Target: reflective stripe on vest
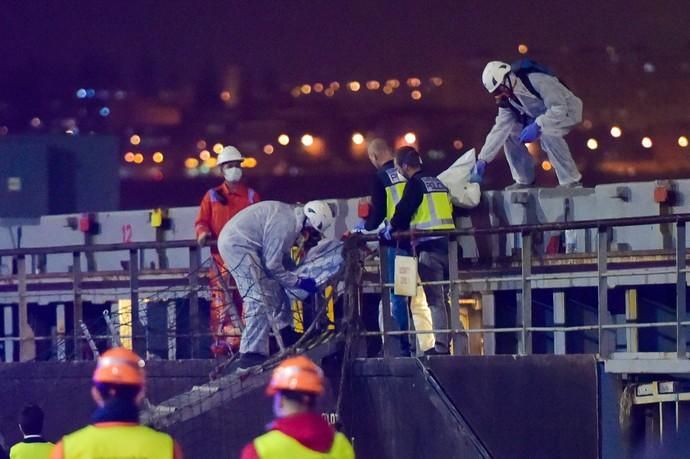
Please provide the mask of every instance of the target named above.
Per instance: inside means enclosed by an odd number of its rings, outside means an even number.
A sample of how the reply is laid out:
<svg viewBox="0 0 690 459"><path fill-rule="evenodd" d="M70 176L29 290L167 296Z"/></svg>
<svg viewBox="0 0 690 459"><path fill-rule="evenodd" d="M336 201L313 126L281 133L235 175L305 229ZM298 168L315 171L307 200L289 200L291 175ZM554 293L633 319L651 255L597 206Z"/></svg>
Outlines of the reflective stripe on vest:
<svg viewBox="0 0 690 459"><path fill-rule="evenodd" d="M98 427L90 425L64 437L63 442L64 459L107 459L111 458L126 459L172 459L174 454L173 440L168 434L162 433L148 427L140 425Z"/></svg>
<svg viewBox="0 0 690 459"><path fill-rule="evenodd" d="M294 438L277 430L273 430L255 439L253 443L258 455L261 459L293 458L306 459L354 459L354 453L352 448L345 436L341 433L336 433L334 439L333 444L330 451L324 453L312 450L306 447Z"/></svg>
<svg viewBox="0 0 690 459"><path fill-rule="evenodd" d="M413 216L410 227L417 230L430 230L455 229L453 217L453 211L448 190L442 182L434 177L422 177L421 179L426 189L422 202Z"/></svg>
<svg viewBox="0 0 690 459"><path fill-rule="evenodd" d="M399 174L395 168L388 168L385 172L389 182L385 187L386 197L386 220L390 221L395 213L395 209L402 197L406 183L406 180Z"/></svg>

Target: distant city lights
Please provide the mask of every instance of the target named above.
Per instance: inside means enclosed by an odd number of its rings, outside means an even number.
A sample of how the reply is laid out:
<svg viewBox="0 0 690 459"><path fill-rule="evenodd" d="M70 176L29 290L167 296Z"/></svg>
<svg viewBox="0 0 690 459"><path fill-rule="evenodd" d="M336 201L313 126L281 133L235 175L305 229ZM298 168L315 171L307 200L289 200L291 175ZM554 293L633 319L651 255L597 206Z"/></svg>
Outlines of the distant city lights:
<svg viewBox="0 0 690 459"><path fill-rule="evenodd" d="M258 165L258 161L254 158L252 157L248 157L241 163L241 167L244 168L254 168Z"/></svg>
<svg viewBox="0 0 690 459"><path fill-rule="evenodd" d="M546 160L544 160L543 162L542 160L541 166L544 171L548 171L552 170L552 165L550 161Z"/></svg>
<svg viewBox="0 0 690 459"><path fill-rule="evenodd" d="M524 55L525 53L526 55L529 50L528 46L525 44L522 43L518 45L518 53Z"/></svg>
<svg viewBox="0 0 690 459"><path fill-rule="evenodd" d="M144 157L142 153L136 153L134 156L134 163L139 164L143 163L144 159Z"/></svg>
<svg viewBox="0 0 690 459"><path fill-rule="evenodd" d="M195 158L190 157L185 160L184 164L186 169L193 169L199 166L199 161Z"/></svg>
<svg viewBox="0 0 690 459"><path fill-rule="evenodd" d="M162 152L158 151L153 154L152 157L153 162L158 164L163 163L164 160L164 156Z"/></svg>
<svg viewBox="0 0 690 459"><path fill-rule="evenodd" d="M422 94L421 91L417 90L415 90L411 92L410 97L414 100L419 100L422 98Z"/></svg>
<svg viewBox="0 0 690 459"><path fill-rule="evenodd" d="M278 143L283 146L287 146L289 144L290 140L289 136L286 134L280 134L278 138Z"/></svg>
<svg viewBox="0 0 690 459"><path fill-rule="evenodd" d="M39 117L35 117L30 120L30 125L34 128L38 128L40 127L42 123L40 118Z"/></svg>
<svg viewBox="0 0 690 459"><path fill-rule="evenodd" d="M403 139L404 140L406 144L410 145L414 144L417 140L416 134L412 132L408 132L404 134Z"/></svg>
<svg viewBox="0 0 690 459"><path fill-rule="evenodd" d="M311 93L312 87L311 89L311 85L307 84L303 84L300 89L301 89L301 92L306 95Z"/></svg>
<svg viewBox="0 0 690 459"><path fill-rule="evenodd" d="M82 88L81 88L76 91L76 97L80 99L86 98L87 94L87 93L86 89Z"/></svg>
<svg viewBox="0 0 690 459"><path fill-rule="evenodd" d="M212 149L214 153L219 154L221 153L224 147L225 146L221 143L217 143L213 145Z"/></svg>
<svg viewBox="0 0 690 459"><path fill-rule="evenodd" d="M263 147L263 151L266 155L270 155L274 153L274 149L273 145L269 144L268 144Z"/></svg>
<svg viewBox="0 0 690 459"><path fill-rule="evenodd" d="M374 80L369 80L371 81L367 81L366 85L367 89L372 90L377 90L380 88L380 84L378 81Z"/></svg>
<svg viewBox="0 0 690 459"><path fill-rule="evenodd" d="M232 96L231 92L229 90L225 90L221 92L219 96L222 101L224 102L228 102L231 100Z"/></svg>
<svg viewBox="0 0 690 459"><path fill-rule="evenodd" d="M430 81L434 86L439 87L443 85L443 79L440 77L434 77L430 78Z"/></svg>
<svg viewBox="0 0 690 459"><path fill-rule="evenodd" d="M408 87L415 88L421 86L421 80L418 78L415 77L407 79L407 83Z"/></svg>
<svg viewBox="0 0 690 459"><path fill-rule="evenodd" d="M314 142L314 138L312 135L308 134L304 134L301 138L301 143L306 147L307 147L311 146Z"/></svg>
<svg viewBox="0 0 690 459"><path fill-rule="evenodd" d="M197 141L196 145L197 149L202 150L206 148L207 146L207 144L205 140L201 139L202 140Z"/></svg>
<svg viewBox="0 0 690 459"><path fill-rule="evenodd" d="M141 142L141 138L139 135L135 134L130 137L130 143L133 145L139 145Z"/></svg>
<svg viewBox="0 0 690 459"><path fill-rule="evenodd" d="M352 142L356 145L360 145L364 143L364 137L361 133L357 132L355 132L352 136Z"/></svg>
<svg viewBox="0 0 690 459"><path fill-rule="evenodd" d="M679 146L684 148L689 146L689 141L688 137L684 136L680 136L677 141Z"/></svg>
<svg viewBox="0 0 690 459"><path fill-rule="evenodd" d="M592 138L588 139L586 144L588 149L592 150L596 150L598 147L598 142L596 139Z"/></svg>
<svg viewBox="0 0 690 459"><path fill-rule="evenodd" d="M463 141L459 139L455 139L453 142L453 147L457 150L458 150L462 149L464 145Z"/></svg>
<svg viewBox="0 0 690 459"><path fill-rule="evenodd" d="M348 89L353 92L357 92L360 90L361 86L359 82L357 81L352 81L348 83Z"/></svg>
<svg viewBox="0 0 690 459"><path fill-rule="evenodd" d="M124 156L124 160L129 163L134 162L134 158L135 156L133 152L126 152Z"/></svg>
<svg viewBox="0 0 690 459"><path fill-rule="evenodd" d="M101 107L99 111L99 115L102 117L107 117L109 116L111 112L109 107L105 106L103 107Z"/></svg>
<svg viewBox="0 0 690 459"><path fill-rule="evenodd" d="M210 152L208 150L204 150L199 153L199 158L203 161L204 161L208 160L211 156Z"/></svg>
<svg viewBox="0 0 690 459"><path fill-rule="evenodd" d="M615 138L617 138L621 137L622 133L622 129L621 128L617 126L613 126L610 131L610 135Z"/></svg>
<svg viewBox="0 0 690 459"><path fill-rule="evenodd" d="M641 142L641 144L643 147L648 149L652 147L653 145L652 139L649 137L644 137Z"/></svg>
<svg viewBox="0 0 690 459"><path fill-rule="evenodd" d="M321 83L315 83L313 86L313 88L314 92L319 93L323 92L324 89L324 85Z"/></svg>

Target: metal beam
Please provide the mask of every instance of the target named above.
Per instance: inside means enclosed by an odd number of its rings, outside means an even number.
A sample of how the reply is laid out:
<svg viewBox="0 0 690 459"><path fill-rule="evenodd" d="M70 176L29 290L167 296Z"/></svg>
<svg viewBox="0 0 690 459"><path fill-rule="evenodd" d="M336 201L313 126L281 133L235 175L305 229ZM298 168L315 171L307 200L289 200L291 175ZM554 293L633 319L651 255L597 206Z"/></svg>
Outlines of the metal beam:
<svg viewBox="0 0 690 459"><path fill-rule="evenodd" d="M518 341L518 353L522 355L527 355L532 353L532 345L531 332L527 329L532 326L532 287L531 283L532 267L532 234L529 232L521 232L521 260L522 264L521 277L521 291L520 302L518 310L519 319L518 324L522 327L522 331L519 336Z"/></svg>
<svg viewBox="0 0 690 459"><path fill-rule="evenodd" d="M450 324L452 329L462 329L463 327L460 318L459 291L459 286L456 282L459 278L458 267L458 243L455 236L449 236L448 252L450 291ZM467 335L455 333L451 335L452 341L452 349L454 355L464 355L469 353Z"/></svg>
<svg viewBox="0 0 690 459"><path fill-rule="evenodd" d="M82 280L81 261L81 252L72 252L72 279L73 301L73 318L72 322L73 332L72 336L73 342L73 354L75 360L81 360L82 355L81 354L80 344L81 338L81 325L83 318L83 304L81 284Z"/></svg>
<svg viewBox="0 0 690 459"><path fill-rule="evenodd" d="M482 321L482 327L486 329L490 329L495 327L495 297L493 292L482 292L480 300L481 301ZM496 335L493 333L483 333L483 355L495 355Z"/></svg>
<svg viewBox="0 0 690 459"><path fill-rule="evenodd" d="M631 289L626 289L625 294L625 317L626 323L637 323L638 317L638 300L637 289L633 288ZM626 336L626 352L639 352L639 332L637 328L628 328L625 330Z"/></svg>
<svg viewBox="0 0 690 459"><path fill-rule="evenodd" d="M608 287L607 266L608 244L608 228L600 225L597 229L597 264L598 286L598 322L599 326L598 333L599 354L601 358L607 358L610 353L614 351L615 343L615 332L601 328L601 325L612 323L612 319L608 309Z"/></svg>
<svg viewBox="0 0 690 459"><path fill-rule="evenodd" d="M686 320L687 316L686 294L687 290L686 253L686 226L685 222L678 221L676 224L676 273L677 277L676 284L676 318L677 322L676 333L677 354L679 358L686 358L687 342L687 337L686 328L681 323Z"/></svg>
<svg viewBox="0 0 690 459"><path fill-rule="evenodd" d="M200 249L196 243L195 245L189 247L189 312L191 357L194 358L199 356L199 337L200 329L198 292L199 284L199 271L201 267L201 256Z"/></svg>
<svg viewBox="0 0 690 459"><path fill-rule="evenodd" d="M553 299L553 320L554 326L566 326L565 297L565 292L561 290L557 290L552 293ZM554 334L554 354L561 355L566 354L566 333L561 331L556 331Z"/></svg>

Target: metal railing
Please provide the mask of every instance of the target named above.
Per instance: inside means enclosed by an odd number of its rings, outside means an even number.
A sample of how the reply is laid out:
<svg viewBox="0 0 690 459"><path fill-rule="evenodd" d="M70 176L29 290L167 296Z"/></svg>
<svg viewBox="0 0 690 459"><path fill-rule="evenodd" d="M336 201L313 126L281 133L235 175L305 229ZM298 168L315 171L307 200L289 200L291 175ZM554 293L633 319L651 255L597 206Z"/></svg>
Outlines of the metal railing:
<svg viewBox="0 0 690 459"><path fill-rule="evenodd" d="M597 331L598 353L601 358L609 358L615 349L615 330L626 330L628 338L639 329L655 327L675 329L676 344L675 355L678 359L687 359L687 341L686 328L690 323L687 319L686 309L687 271L686 223L690 218L690 214L522 225L487 228L469 228L452 231L433 231L400 233L396 236L398 240L413 239L433 235L447 237L448 243L449 279L440 283L449 289L451 328L442 330L402 331L393 331L393 319L390 313L390 292L393 284L384 282L381 275L378 282L363 283L362 290L374 288L382 293L383 330L364 332L369 336L391 335L414 335L428 333L451 333L455 350L460 349L459 337L465 334L489 335L493 340L498 333L517 333L517 353L523 355L532 353L532 337L534 333L553 333L558 346L555 353L565 353L565 333L579 331ZM582 261L594 260L594 269L583 272L569 272L564 275L571 279L596 279L597 297L597 323L586 325L568 325L564 323L556 323L552 326L534 326L532 322L533 305L532 296L535 282L563 278L563 274L534 273L535 260L546 261L550 255L535 256L533 249L534 236L538 233L590 229L595 231L595 253L572 255L576 263L566 263L571 267L588 268ZM664 257L662 265L673 265L669 268L656 269L655 274L672 275L675 286L675 321L635 322L636 317L624 324L614 323L608 305L609 279L622 276L647 275L647 268L631 268L611 270L609 265L613 256L619 264L627 260L633 265L640 264L639 255L645 255L649 259ZM464 328L460 326L460 285L487 284L492 281L511 281L518 284L519 300L516 327L495 327L493 323L477 328ZM511 275L508 270L491 278L471 277L472 269L460 270L457 253L458 238L465 236L473 237L518 234L519 256L519 275ZM673 225L676 246L670 255L668 250L613 252L609 251L609 233L613 228L639 226L645 225ZM394 340L384 340L384 355L395 355ZM560 304L560 320L564 320L564 304ZM365 235L365 240L376 241L376 235ZM628 345L627 352L637 352L636 346ZM380 263L386 263L385 257L380 253ZM421 285L438 284L440 282L422 282Z"/></svg>

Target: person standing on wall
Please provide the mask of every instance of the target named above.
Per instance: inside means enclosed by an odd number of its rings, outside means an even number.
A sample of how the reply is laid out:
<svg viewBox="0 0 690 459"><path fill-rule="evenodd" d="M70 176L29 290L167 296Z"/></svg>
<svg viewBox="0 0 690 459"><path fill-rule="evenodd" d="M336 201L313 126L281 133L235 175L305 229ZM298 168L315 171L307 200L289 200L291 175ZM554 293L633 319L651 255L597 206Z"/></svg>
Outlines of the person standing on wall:
<svg viewBox="0 0 690 459"><path fill-rule="evenodd" d="M260 201L260 195L242 182L242 163L245 159L238 149L232 146L225 146L218 157L217 166L223 174L224 180L222 184L207 191L201 202L199 212L195 222L195 229L197 240L200 246L204 246L208 240L217 238L225 224L236 214L241 210L250 205ZM214 264L209 271L209 277L212 295L211 301L210 324L211 332L215 339L211 349L216 356L226 354L230 349L238 350L240 341L238 324L224 314L225 307L228 301L233 301L236 307L240 321L242 313L242 300L236 289L231 290L233 298L226 298L218 272L224 277L228 286L235 284L222 260L217 247L213 246L211 252Z"/></svg>

